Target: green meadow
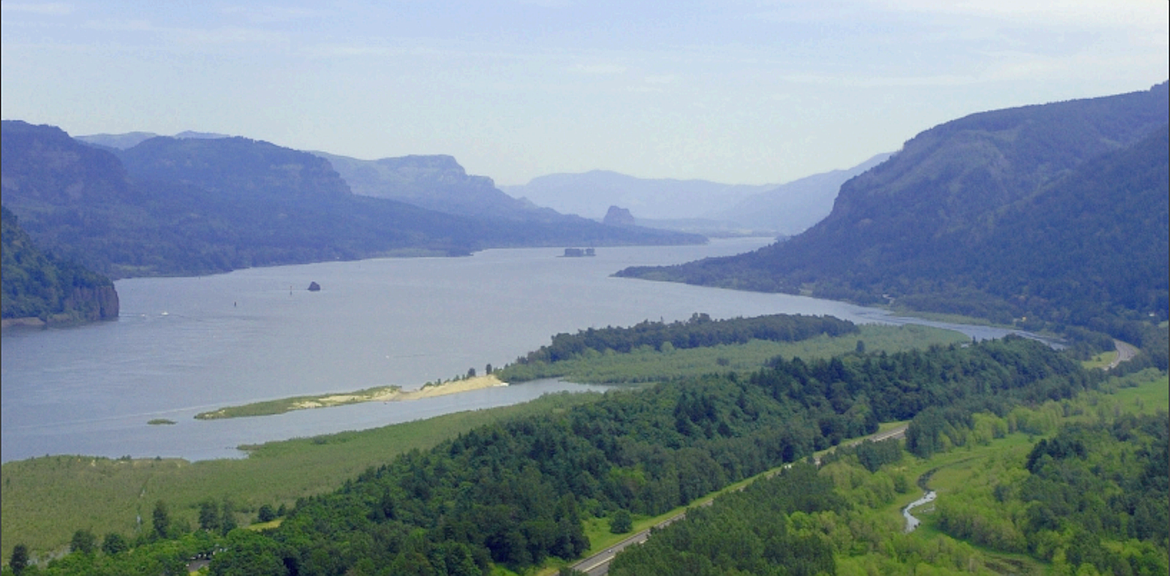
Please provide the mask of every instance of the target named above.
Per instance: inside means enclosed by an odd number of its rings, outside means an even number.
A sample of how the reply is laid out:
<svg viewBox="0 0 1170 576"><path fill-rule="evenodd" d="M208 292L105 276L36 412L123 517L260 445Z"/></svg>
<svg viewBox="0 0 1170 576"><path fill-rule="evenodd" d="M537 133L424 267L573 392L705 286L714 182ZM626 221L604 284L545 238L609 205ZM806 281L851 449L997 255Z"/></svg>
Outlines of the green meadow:
<svg viewBox="0 0 1170 576"><path fill-rule="evenodd" d="M544 378L562 378L573 382L606 384L659 382L670 379L699 376L714 372L755 371L772 358L781 357L787 360L797 357L804 359L825 358L857 351L860 343L864 351L892 353L911 349L969 341L965 335L954 331L918 325L896 326L866 324L859 325L860 333L834 337L825 335L793 342L754 340L742 344L680 349L664 346L661 351L647 345L624 354L589 350L577 357L552 363L512 364L497 373L505 381L523 381Z"/></svg>
<svg viewBox="0 0 1170 576"><path fill-rule="evenodd" d="M16 543L25 543L35 554L65 550L75 530L88 529L100 538L113 531L129 538L149 529L151 512L158 499L166 502L177 522L198 527L199 504L206 500L229 501L242 526L253 522L262 504L292 506L298 498L331 491L371 466L378 466L407 451L426 449L476 427L511 418L563 409L595 400L599 394L550 394L528 403L495 409L463 412L357 432L349 432L249 446L249 457L190 462L179 459L113 459L82 456L49 456L5 463L0 469L0 545L6 557Z"/></svg>

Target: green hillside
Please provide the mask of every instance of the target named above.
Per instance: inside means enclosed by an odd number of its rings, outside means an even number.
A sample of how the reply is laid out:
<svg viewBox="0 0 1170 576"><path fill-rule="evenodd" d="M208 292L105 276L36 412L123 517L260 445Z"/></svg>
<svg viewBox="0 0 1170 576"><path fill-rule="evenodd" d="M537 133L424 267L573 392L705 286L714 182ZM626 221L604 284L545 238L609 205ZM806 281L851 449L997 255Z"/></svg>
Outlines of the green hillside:
<svg viewBox="0 0 1170 576"><path fill-rule="evenodd" d="M799 293L866 303L891 303L917 310L960 313L1005 322L1030 320L1036 329L1047 323L1090 326L1122 337L1126 321L1167 318L1168 203L1167 152L1168 85L1164 83L1144 92L981 113L935 127L911 139L893 158L843 185L831 215L803 234L752 253L664 268L631 268L618 275L754 290Z"/></svg>
<svg viewBox="0 0 1170 576"><path fill-rule="evenodd" d="M60 260L43 254L20 226L16 217L5 207L0 207L2 214L2 234L3 242L2 265L2 318L6 321L22 318L35 318L42 322L72 322L116 318L119 310L118 298L112 282L106 277L88 270L74 263Z"/></svg>

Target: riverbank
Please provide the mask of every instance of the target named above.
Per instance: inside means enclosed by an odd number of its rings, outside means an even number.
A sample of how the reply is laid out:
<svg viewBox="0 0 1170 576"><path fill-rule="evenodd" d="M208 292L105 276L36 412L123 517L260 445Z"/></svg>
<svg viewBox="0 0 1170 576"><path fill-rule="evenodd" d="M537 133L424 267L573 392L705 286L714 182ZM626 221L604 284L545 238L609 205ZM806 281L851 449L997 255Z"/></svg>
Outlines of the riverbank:
<svg viewBox="0 0 1170 576"><path fill-rule="evenodd" d="M195 419L208 420L281 414L297 410L321 408L368 402L401 402L461 393L477 390L509 385L493 375L479 376L435 384L428 384L417 390L404 391L398 386L387 386L371 388L342 394L326 394L311 396L300 396L227 407L212 411L196 414Z"/></svg>

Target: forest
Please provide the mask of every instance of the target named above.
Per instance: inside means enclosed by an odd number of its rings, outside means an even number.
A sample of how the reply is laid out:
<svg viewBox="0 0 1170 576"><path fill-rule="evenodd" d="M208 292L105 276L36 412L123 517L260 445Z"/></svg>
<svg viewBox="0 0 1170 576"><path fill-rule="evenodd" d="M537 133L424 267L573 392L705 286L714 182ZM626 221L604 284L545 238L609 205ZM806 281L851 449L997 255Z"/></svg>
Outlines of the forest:
<svg viewBox="0 0 1170 576"><path fill-rule="evenodd" d="M1168 419L1166 411L1143 414L1123 413L1077 418L1073 414L1092 407L1088 402L1063 402L1057 407L1074 418L1062 417L1054 437L1005 452L992 448L993 439L1009 435L1009 419L977 412L975 420L994 429L991 436L983 435L974 426L955 429L960 443L947 446L946 452L977 463L939 499L923 530L938 532L918 539L903 532L882 509L889 510L911 494L898 441L887 441L838 450L822 460L820 470L802 462L772 478L757 481L742 491L719 496L710 507L690 509L686 518L656 531L646 544L624 550L612 563L610 574L647 576L739 574L774 575L856 574L902 572L941 574L1040 573L1044 561L1055 574L1161 575L1167 573L1167 472ZM1038 412L1017 407L1015 415L1037 417Z"/></svg>
<svg viewBox="0 0 1170 576"><path fill-rule="evenodd" d="M638 390L611 392L597 401L555 413L531 416L475 429L429 450L413 452L366 471L331 494L299 500L274 528L260 533L211 525L182 536L166 520L166 503L158 502L153 533L143 535L128 552L72 554L39 570L47 574L118 574L130 562L173 561L180 554L213 554L209 570L214 574L487 574L497 566L523 572L550 559L575 559L591 546L583 525L590 518L612 518L621 514L654 515L687 503L719 488L876 429L879 421L912 418L929 409L962 404L1003 413L1018 405L1068 397L1098 386L1104 377L1085 371L1068 357L1038 342L1013 337L1000 340L892 354L867 353L822 360L780 359L753 373L714 374Z"/></svg>
<svg viewBox="0 0 1170 576"><path fill-rule="evenodd" d="M36 318L43 321L72 322L116 317L118 312L118 299L111 280L74 262L43 253L19 224L18 218L5 207L0 206L2 225L3 258L2 267L3 286L2 301L2 318Z"/></svg>

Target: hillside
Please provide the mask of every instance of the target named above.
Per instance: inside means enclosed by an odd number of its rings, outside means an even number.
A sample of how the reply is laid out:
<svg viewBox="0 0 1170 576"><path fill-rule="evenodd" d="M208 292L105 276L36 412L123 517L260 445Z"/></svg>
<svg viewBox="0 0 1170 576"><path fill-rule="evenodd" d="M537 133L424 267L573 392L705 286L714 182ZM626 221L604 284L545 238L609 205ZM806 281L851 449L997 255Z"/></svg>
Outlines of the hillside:
<svg viewBox="0 0 1170 576"><path fill-rule="evenodd" d="M619 229L577 219L555 223L507 222L491 218L468 218L437 212L393 200L355 195L327 161L311 154L245 138L155 137L127 149L110 151L79 143L58 128L5 120L3 128L3 193L6 205L19 216L31 236L46 247L115 277L221 272L245 267L416 254L460 255L488 247L692 243L704 240L700 237L636 229Z"/></svg>
<svg viewBox="0 0 1170 576"><path fill-rule="evenodd" d="M108 278L85 269L74 263L60 260L43 254L19 225L17 217L5 207L0 207L2 226L2 314L5 327L22 319L36 319L35 323L66 323L117 318L119 310L118 296L113 284Z"/></svg>
<svg viewBox="0 0 1170 576"><path fill-rule="evenodd" d="M500 218L509 220L550 221L563 220L567 218L550 209L544 209L512 197L499 190L489 177L469 175L453 157L444 155L412 156L374 160L363 160L320 152L313 152L329 161L357 195L392 199L436 211L464 216Z"/></svg>
<svg viewBox="0 0 1170 576"><path fill-rule="evenodd" d="M955 312L1010 322L1013 318L1077 324L1117 334L1119 318L1167 318L1167 83L1143 92L980 113L935 127L914 137L890 160L844 184L829 217L803 234L749 254L697 262L669 268L627 269L618 275L767 291L799 292L866 303L891 302L920 310Z"/></svg>
<svg viewBox="0 0 1170 576"><path fill-rule="evenodd" d="M734 222L748 228L771 231L778 234L789 235L797 234L814 225L829 214L842 184L854 177L887 160L892 154L879 154L854 167L812 175L783 184L773 189L744 198L734 205L710 216L721 220Z"/></svg>

